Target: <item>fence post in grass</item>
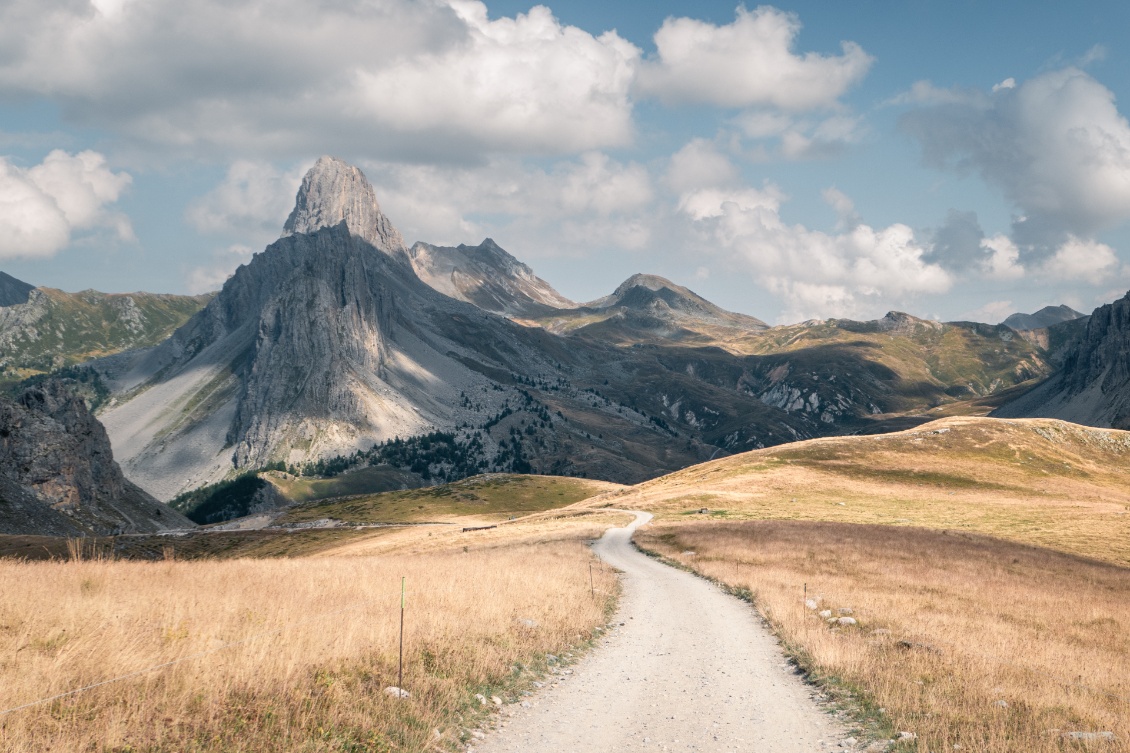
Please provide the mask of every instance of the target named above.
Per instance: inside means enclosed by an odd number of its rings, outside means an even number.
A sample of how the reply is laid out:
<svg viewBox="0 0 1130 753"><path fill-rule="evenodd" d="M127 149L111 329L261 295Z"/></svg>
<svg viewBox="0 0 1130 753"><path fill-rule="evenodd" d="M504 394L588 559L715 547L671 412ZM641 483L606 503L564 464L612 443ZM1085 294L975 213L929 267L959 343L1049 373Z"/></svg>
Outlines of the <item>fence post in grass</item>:
<svg viewBox="0 0 1130 753"><path fill-rule="evenodd" d="M399 656L398 673L398 682L397 687L399 690L398 697L403 697L403 644L404 622L405 602L406 580L406 576L402 576L402 590L401 599L400 622Z"/></svg>
<svg viewBox="0 0 1130 753"><path fill-rule="evenodd" d="M592 563L590 561L589 565L590 585L590 590L593 598L595 599L595 589L594 584L592 567Z"/></svg>

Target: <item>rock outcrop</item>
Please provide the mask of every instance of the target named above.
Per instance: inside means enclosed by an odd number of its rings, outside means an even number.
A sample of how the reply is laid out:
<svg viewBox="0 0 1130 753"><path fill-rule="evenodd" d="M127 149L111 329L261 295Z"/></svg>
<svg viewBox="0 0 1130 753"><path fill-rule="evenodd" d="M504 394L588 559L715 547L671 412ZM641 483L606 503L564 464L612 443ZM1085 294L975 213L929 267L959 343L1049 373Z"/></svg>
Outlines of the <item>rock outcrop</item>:
<svg viewBox="0 0 1130 753"><path fill-rule="evenodd" d="M402 236L380 209L374 190L360 169L334 157L323 156L305 176L296 198L296 204L284 225L284 237L296 234L309 234L344 222L349 233L398 258L403 258L406 250Z"/></svg>
<svg viewBox="0 0 1130 753"><path fill-rule="evenodd" d="M556 310L576 307L576 303L564 297L543 280L535 275L532 269L501 248L488 237L478 246L441 247L418 242L408 251L412 266L418 277L432 288L450 297L470 303L486 311L517 319L527 319L549 314Z"/></svg>
<svg viewBox="0 0 1130 753"><path fill-rule="evenodd" d="M126 479L114 460L108 435L81 398L74 396L63 382L51 380L26 390L16 400L0 399L0 533L59 535L108 534L131 532L148 532L193 526L186 518L156 500Z"/></svg>
<svg viewBox="0 0 1130 753"><path fill-rule="evenodd" d="M1130 292L1123 299L1096 308L1080 330L1075 320L1069 320L1051 329L1070 327L1074 337L1063 347L1059 370L1038 387L991 414L998 417L1038 417L1055 418L1103 428L1130 429Z"/></svg>
<svg viewBox="0 0 1130 753"><path fill-rule="evenodd" d="M3 272L0 272L0 307L3 307L26 303L30 292L34 290L34 286L19 280Z"/></svg>

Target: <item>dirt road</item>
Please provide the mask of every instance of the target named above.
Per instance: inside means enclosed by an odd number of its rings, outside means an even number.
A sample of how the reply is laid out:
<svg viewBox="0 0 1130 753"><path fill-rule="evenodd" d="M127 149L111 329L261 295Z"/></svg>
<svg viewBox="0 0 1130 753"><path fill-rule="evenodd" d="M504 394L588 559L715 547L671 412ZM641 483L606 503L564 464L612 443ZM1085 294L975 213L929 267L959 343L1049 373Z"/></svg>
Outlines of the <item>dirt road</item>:
<svg viewBox="0 0 1130 753"><path fill-rule="evenodd" d="M636 521L627 528L610 529L594 547L601 558L623 572L624 593L615 628L602 645L530 701L532 707L518 709L503 728L473 746L476 753L536 753L624 751L742 751L803 753L839 748L847 733L814 702L811 691L787 665L778 644L749 606L699 578L663 565L639 553L630 543L631 533L652 515L638 512Z"/></svg>

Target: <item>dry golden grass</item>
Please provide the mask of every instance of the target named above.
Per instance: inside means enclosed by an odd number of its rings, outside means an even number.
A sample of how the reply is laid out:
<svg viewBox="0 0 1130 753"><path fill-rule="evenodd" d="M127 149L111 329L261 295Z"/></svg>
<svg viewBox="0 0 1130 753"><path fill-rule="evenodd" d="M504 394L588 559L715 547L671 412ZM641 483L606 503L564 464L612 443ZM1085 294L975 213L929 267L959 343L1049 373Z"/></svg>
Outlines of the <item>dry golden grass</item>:
<svg viewBox="0 0 1130 753"><path fill-rule="evenodd" d="M796 519L953 529L981 533L1130 566L1130 432L1096 429L1050 420L1007 420L979 418L948 418L897 434L827 438L770 448L705 463L640 485L624 492L580 503L650 510L660 519ZM699 508L709 508L710 514L699 515Z"/></svg>
<svg viewBox="0 0 1130 753"><path fill-rule="evenodd" d="M880 732L914 731L919 739L900 750L969 752L1004 753L1076 750L1130 751L1130 569L976 535L874 525L788 521L664 523L644 528L635 536L640 545L751 595L759 609L821 684L855 692ZM802 603L805 583L809 597L820 598L819 610L850 608L859 625L834 628ZM1116 742L1076 743L1063 739L1066 731L1114 732Z"/></svg>
<svg viewBox="0 0 1130 753"><path fill-rule="evenodd" d="M594 525L561 525L539 543L522 543L516 526L506 533L507 547L464 551L454 536L443 545L427 545L426 531L411 531L426 552L266 560L134 562L112 561L0 562L0 710L168 662L180 663L0 717L0 750L118 753L141 751L365 751L446 749L484 713L473 699L473 692L512 694L533 679L547 652L558 653L585 642L605 619L617 586L613 573L595 567L596 598L590 593L589 564L594 560L584 543ZM401 575L408 577L404 685L413 695L402 701L384 694L384 687L395 685Z"/></svg>

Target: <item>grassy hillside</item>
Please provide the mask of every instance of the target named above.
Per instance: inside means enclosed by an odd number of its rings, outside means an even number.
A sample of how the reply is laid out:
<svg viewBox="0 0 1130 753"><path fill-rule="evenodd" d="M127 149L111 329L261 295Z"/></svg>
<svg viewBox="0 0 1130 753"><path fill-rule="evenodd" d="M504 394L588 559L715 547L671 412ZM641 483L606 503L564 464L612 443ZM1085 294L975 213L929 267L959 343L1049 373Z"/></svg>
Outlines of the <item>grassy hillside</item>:
<svg viewBox="0 0 1130 753"><path fill-rule="evenodd" d="M795 521L751 521L692 525L666 522L637 534L640 545L720 582L753 600L795 659L836 701L852 709L862 737L893 738L900 730L914 733L918 739L893 747L897 751L978 751L982 753L1048 753L1073 750L1125 751L1130 731L1130 569L978 535L876 525ZM1116 741L1073 742L1065 735L1111 733Z"/></svg>
<svg viewBox="0 0 1130 753"><path fill-rule="evenodd" d="M567 506L604 492L623 488L618 485L592 480L562 477L489 474L439 486L358 496L346 499L307 503L289 509L276 520L276 524L284 525L328 518L353 523L390 523L440 521L468 515L486 521L506 520L510 517Z"/></svg>
<svg viewBox="0 0 1130 753"><path fill-rule="evenodd" d="M140 562L102 560L38 562L1 561L0 630L0 708L13 708L111 678L125 677L52 702L35 705L5 716L0 751L200 751L408 751L464 749L472 739L471 731L500 721L494 705L476 702L476 692L514 704L544 676L554 656L571 657L600 632L616 595L614 572L593 567L596 597L587 576L593 557L584 542L592 526L576 526L534 543L513 543L505 549L479 550L455 545L427 552L329 558ZM398 684L398 632L402 577L407 577L403 685L411 696L394 698L385 689Z"/></svg>
<svg viewBox="0 0 1130 753"><path fill-rule="evenodd" d="M69 293L49 288L33 290L27 303L0 308L0 379L14 381L61 367L135 348L151 346L161 342L207 303L212 295L191 296L163 295L146 293L108 294L92 291Z"/></svg>
<svg viewBox="0 0 1130 753"><path fill-rule="evenodd" d="M1007 420L961 417L935 421L912 430L886 435L825 438L751 452L696 466L634 487L609 504L653 510L663 519L699 520L784 519L913 526L981 533L1130 566L1130 432L1095 429L1053 420Z"/></svg>

